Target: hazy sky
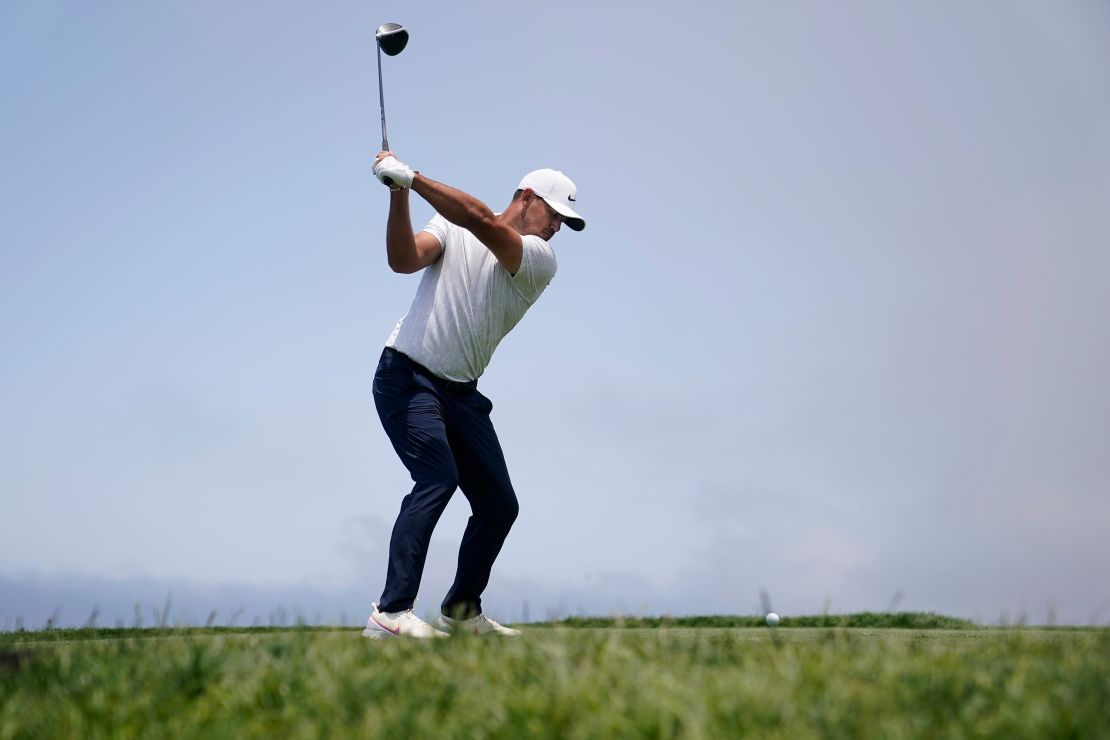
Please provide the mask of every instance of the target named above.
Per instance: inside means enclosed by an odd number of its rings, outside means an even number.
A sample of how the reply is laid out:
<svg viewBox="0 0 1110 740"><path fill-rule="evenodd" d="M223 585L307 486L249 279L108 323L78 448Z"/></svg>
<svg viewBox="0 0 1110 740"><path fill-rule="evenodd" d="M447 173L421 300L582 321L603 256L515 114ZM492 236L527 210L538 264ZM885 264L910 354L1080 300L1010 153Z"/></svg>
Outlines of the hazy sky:
<svg viewBox="0 0 1110 740"><path fill-rule="evenodd" d="M896 608L941 611L984 620L1110 621L1110 289L1110 6L1100 0L948 2L601 2L529 3L71 2L7 0L0 5L0 532L0 629L61 611L61 621L128 619L133 602L159 607L170 593L181 619L297 608L311 618L360 620L382 588L389 528L410 482L381 429L370 398L370 379L384 341L420 279L389 272L383 246L388 193L369 173L380 139L373 29L389 20L410 28L409 48L383 63L391 146L411 166L502 208L525 171L556 166L575 179L588 229L553 239L561 270L544 296L502 345L483 379L522 506L495 570L486 607L509 620L558 613L754 613L763 587L782 614ZM419 608L434 609L449 584L468 506L458 495L437 529ZM418 229L432 211L413 196Z"/></svg>

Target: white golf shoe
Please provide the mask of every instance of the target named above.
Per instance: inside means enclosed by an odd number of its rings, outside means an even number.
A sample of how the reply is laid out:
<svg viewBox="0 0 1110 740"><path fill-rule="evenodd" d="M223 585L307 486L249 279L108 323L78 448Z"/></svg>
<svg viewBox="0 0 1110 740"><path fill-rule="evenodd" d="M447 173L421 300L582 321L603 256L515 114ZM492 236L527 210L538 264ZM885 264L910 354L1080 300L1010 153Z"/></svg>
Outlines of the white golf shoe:
<svg viewBox="0 0 1110 740"><path fill-rule="evenodd" d="M469 619L454 619L441 615L437 621L437 627L448 632L463 632L481 636L494 634L506 637L518 637L522 634L520 630L503 626L482 614Z"/></svg>
<svg viewBox="0 0 1110 740"><path fill-rule="evenodd" d="M372 603L373 610L362 633L363 636L372 639L381 639L391 637L410 637L420 639L442 638L449 637L448 633L436 629L417 616L412 609L396 612L385 612L379 611L377 603Z"/></svg>

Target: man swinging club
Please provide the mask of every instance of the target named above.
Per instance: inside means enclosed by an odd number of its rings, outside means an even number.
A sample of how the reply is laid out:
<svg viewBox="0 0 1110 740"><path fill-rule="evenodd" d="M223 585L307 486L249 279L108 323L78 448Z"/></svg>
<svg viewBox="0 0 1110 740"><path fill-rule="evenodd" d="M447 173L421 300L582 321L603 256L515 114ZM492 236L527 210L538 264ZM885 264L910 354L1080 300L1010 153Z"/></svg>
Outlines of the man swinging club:
<svg viewBox="0 0 1110 740"><path fill-rule="evenodd" d="M452 631L517 636L520 631L502 626L483 614L481 600L494 562L517 515L518 505L498 438L489 417L493 405L476 387L498 344L539 297L556 272L556 258L548 243L563 225L580 232L586 223L575 210L576 185L557 170L541 169L525 175L507 208L497 215L476 198L413 171L385 150L375 158L374 174L391 189L386 238L388 265L397 273L425 272L408 313L399 320L387 340L373 380L373 397L383 428L415 484L404 498L392 532L385 588L369 618L363 636L443 637ZM442 603L436 628L419 618L413 610L433 529L456 488L461 489L473 510L462 538L455 580ZM409 190L422 196L438 212L421 232L413 232L409 210Z"/></svg>

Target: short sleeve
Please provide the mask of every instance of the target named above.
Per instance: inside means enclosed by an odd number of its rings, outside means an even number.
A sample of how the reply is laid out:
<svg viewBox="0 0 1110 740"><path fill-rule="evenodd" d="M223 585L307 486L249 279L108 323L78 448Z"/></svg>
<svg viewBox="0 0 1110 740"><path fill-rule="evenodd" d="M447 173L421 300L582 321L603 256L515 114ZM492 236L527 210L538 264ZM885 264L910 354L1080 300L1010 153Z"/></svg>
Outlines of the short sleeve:
<svg viewBox="0 0 1110 740"><path fill-rule="evenodd" d="M530 303L538 299L553 278L557 270L557 262L553 251L546 241L535 235L523 235L523 250L521 266L512 279L512 283L519 294Z"/></svg>
<svg viewBox="0 0 1110 740"><path fill-rule="evenodd" d="M449 223L443 216L437 213L425 226L421 231L429 233L436 237L441 246L446 246Z"/></svg>

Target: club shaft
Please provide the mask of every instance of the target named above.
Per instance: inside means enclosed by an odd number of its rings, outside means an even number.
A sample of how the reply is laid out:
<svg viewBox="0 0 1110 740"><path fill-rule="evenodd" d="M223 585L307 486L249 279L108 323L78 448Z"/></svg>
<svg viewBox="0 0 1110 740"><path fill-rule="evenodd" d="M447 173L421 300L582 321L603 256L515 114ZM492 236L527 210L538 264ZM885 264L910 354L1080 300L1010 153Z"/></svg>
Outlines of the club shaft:
<svg viewBox="0 0 1110 740"><path fill-rule="evenodd" d="M377 61L378 71L379 93L381 116L382 146L383 151L389 151L384 102L384 92L382 76L381 55L381 48L380 44L376 44L377 48Z"/></svg>

